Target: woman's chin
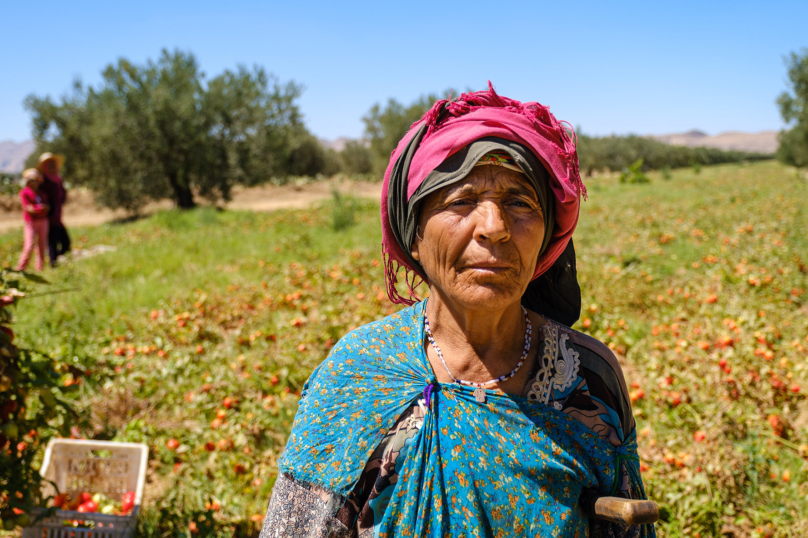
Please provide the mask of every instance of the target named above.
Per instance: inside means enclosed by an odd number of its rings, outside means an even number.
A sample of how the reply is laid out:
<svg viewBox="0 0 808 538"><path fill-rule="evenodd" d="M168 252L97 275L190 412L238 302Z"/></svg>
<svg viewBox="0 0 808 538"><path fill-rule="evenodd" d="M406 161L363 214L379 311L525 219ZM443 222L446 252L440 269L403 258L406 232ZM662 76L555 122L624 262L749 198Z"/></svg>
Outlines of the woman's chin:
<svg viewBox="0 0 808 538"><path fill-rule="evenodd" d="M504 309L521 300L522 290L514 281L508 282L480 282L464 286L459 289L451 290L455 293L449 293L449 298L455 303L472 310L485 310L494 311Z"/></svg>

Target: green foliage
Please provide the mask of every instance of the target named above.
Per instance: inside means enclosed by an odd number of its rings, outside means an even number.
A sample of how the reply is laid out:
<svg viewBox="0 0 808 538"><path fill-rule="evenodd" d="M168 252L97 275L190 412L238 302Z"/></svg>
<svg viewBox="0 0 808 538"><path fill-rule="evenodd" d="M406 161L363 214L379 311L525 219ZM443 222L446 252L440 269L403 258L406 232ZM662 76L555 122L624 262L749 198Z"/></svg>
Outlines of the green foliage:
<svg viewBox="0 0 808 538"><path fill-rule="evenodd" d="M643 159L639 158L626 169L622 173L620 177L620 183L642 184L649 183L650 180L643 171Z"/></svg>
<svg viewBox="0 0 808 538"><path fill-rule="evenodd" d="M370 150L363 140L352 140L347 142L340 154L341 166L342 171L349 174L370 174L373 170L373 157Z"/></svg>
<svg viewBox="0 0 808 538"><path fill-rule="evenodd" d="M341 170L341 164L339 155L333 149L325 147L313 136L307 135L299 138L293 146L289 156L289 163L287 169L288 174L292 176L305 176L314 177L318 175L332 176Z"/></svg>
<svg viewBox="0 0 808 538"><path fill-rule="evenodd" d="M694 161L692 165L693 173L695 174L699 174L701 171L701 163L697 162L699 161Z"/></svg>
<svg viewBox="0 0 808 538"><path fill-rule="evenodd" d="M336 231L344 230L354 224L356 219L355 217L357 202L354 197L342 195L335 187L332 190L333 203L332 210L332 228Z"/></svg>
<svg viewBox="0 0 808 538"><path fill-rule="evenodd" d="M639 159L643 159L645 170L652 170L689 167L696 163L704 165L763 160L772 158L768 155L735 151L725 151L714 148L698 147L673 146L648 138L632 135L626 136L593 137L578 133L578 151L581 175L591 176L596 171L613 171L626 169Z"/></svg>
<svg viewBox="0 0 808 538"><path fill-rule="evenodd" d="M13 196L19 193L20 187L20 174L13 174L2 172L4 173L0 173L0 195L5 196Z"/></svg>
<svg viewBox="0 0 808 538"><path fill-rule="evenodd" d="M170 198L181 208L193 207L195 193L212 201L229 199L233 184L259 184L274 175L286 175L304 155L294 153L310 138L302 124L296 102L302 88L292 82L283 84L260 68L227 70L207 83L193 54L164 50L158 61L139 66L123 59L105 69L102 82L97 88L85 87L76 80L72 93L57 104L49 98L27 97L25 104L33 115L34 135L39 149L62 153L67 156L66 168L72 183L91 188L102 205L136 211L149 201Z"/></svg>
<svg viewBox="0 0 808 538"><path fill-rule="evenodd" d="M14 345L15 334L10 327L12 320L11 308L26 295L24 291L32 283L46 283L39 276L2 269L0 273L0 525L10 530L17 526L25 526L29 520L25 511L42 504L41 479L38 469L42 448L53 435L69 436L73 413L68 399L74 390L72 381L80 378L84 371L55 361L43 353ZM69 379L70 383L62 382Z"/></svg>
<svg viewBox="0 0 808 538"><path fill-rule="evenodd" d="M0 210L7 211L11 211L19 207L18 202L18 194L20 190L20 174L0 173Z"/></svg>
<svg viewBox="0 0 808 538"><path fill-rule="evenodd" d="M672 179L671 169L670 166L666 165L661 168L661 175L664 180L668 180Z"/></svg>
<svg viewBox="0 0 808 538"><path fill-rule="evenodd" d="M779 145L778 157L783 163L798 167L808 167L808 49L803 49L800 55L792 52L786 61L791 94L787 91L782 93L777 101L783 119L790 128L779 133Z"/></svg>
<svg viewBox="0 0 808 538"><path fill-rule="evenodd" d="M91 371L68 397L75 409L92 417L80 432L87 437L146 442L150 448L150 478L139 533L142 537L189 535L189 525L221 535L248 536L259 528L277 472L276 461L285 444L297 406L297 392L342 334L396 310L385 297L378 204L357 200L354 225L339 232L333 228L334 201L310 209L267 213L217 211L207 208L184 212L168 211L131 223L74 230L77 248L114 244L118 250L63 265L48 274L55 286L78 288L71 294L30 297L18 306L16 327L24 344ZM619 355L631 391L645 485L651 497L666 506L669 522L657 524L660 538L750 536L801 537L808 535L808 501L806 497L808 433L803 426L808 378L808 318L805 314L808 283L807 186L776 161L742 166L705 166L697 177L689 167L676 171L676 182L655 181L639 189L610 176L593 183L575 234L584 310L577 328L599 338ZM0 234L0 263L16 261L21 233ZM174 452L165 445L173 437L181 443ZM237 399L228 409L224 398ZM219 410L225 414L213 428Z"/></svg>

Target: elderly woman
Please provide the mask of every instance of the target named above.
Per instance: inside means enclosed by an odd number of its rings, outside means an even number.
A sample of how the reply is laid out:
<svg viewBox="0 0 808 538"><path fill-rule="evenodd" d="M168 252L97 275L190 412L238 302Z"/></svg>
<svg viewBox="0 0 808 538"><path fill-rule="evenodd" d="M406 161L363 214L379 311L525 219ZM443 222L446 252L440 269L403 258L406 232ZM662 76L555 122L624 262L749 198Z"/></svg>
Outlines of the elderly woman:
<svg viewBox="0 0 808 538"><path fill-rule="evenodd" d="M584 194L573 139L545 106L500 97L490 90L465 94L453 102L439 101L406 135L393 154L385 178L382 199L382 221L388 295L393 301L411 305L398 313L346 334L307 382L288 444L279 462L279 471L262 533L262 537L379 536L654 536L653 525L626 526L589 517L597 494L644 499L636 449L636 433L624 379L614 355L601 343L570 328L581 312L571 237L577 223L580 197ZM417 303L414 290L419 277L429 285L429 298ZM402 267L406 274L405 283L396 281Z"/></svg>

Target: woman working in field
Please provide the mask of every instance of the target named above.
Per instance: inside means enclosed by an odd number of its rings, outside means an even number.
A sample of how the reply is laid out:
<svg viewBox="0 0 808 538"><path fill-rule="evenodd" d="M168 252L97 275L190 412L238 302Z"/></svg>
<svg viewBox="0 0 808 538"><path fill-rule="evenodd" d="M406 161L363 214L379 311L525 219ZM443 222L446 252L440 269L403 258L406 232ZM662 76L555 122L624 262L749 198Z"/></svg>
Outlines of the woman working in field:
<svg viewBox="0 0 808 538"><path fill-rule="evenodd" d="M386 173L382 199L382 221L388 296L410 307L345 335L307 382L269 506L262 536L562 536L654 536L652 525L626 526L590 517L594 495L644 499L637 458L635 429L623 376L613 355L602 343L568 328L580 315L580 297L571 238L578 219L580 197L584 194L573 139L545 106L502 98L491 89L439 102L409 131L393 154ZM417 302L414 290L418 277L429 285L429 299ZM401 266L406 272L407 292L402 295L396 285Z"/></svg>

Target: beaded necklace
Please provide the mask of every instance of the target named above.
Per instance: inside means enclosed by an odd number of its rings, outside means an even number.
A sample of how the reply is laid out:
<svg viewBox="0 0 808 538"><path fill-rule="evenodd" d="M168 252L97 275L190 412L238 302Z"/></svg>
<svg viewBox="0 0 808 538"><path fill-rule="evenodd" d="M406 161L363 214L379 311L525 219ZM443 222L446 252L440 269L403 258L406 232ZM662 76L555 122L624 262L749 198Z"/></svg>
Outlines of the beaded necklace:
<svg viewBox="0 0 808 538"><path fill-rule="evenodd" d="M513 377L518 371L524 363L528 355L532 341L532 326L526 309L522 306L523 313L525 317L526 324L525 345L522 355L517 365L510 373L488 381L480 383L463 380L457 378L453 375L445 361L441 350L435 340L430 329L428 318L424 313L424 322L425 332L429 342L434 349L441 361L446 371L455 383L463 385L476 387L474 394L476 400L480 403L486 402L486 393L483 386L504 381Z"/></svg>

